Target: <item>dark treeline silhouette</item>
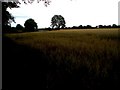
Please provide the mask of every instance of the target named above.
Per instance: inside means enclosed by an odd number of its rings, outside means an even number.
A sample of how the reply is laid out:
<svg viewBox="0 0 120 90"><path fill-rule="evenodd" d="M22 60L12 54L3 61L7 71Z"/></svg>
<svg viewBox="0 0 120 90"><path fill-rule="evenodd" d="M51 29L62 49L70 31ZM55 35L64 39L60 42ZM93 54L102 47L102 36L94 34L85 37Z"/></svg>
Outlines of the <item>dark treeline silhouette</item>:
<svg viewBox="0 0 120 90"><path fill-rule="evenodd" d="M2 33L13 33L28 32L43 31L49 31L56 30L65 29L63 30L70 29L98 29L99 31L99 28L105 28L103 29L107 28L105 29L110 28L120 28L120 25L112 24L114 25L100 25L93 27L90 25L83 26L83 25L76 26L70 27L63 27L61 26L60 28L60 25L54 26L54 29L53 27L43 28L38 28L37 24L33 19L29 19L25 21L27 22L24 23L24 28L22 25L18 24L17 23L16 27L7 26L3 28L6 30Z"/></svg>
<svg viewBox="0 0 120 90"><path fill-rule="evenodd" d="M8 8L16 8L20 7L16 4L18 3L12 2L2 2L2 26L3 32L2 30L3 33L7 32L11 32L11 21L15 23L14 16L7 11Z"/></svg>
<svg viewBox="0 0 120 90"><path fill-rule="evenodd" d="M90 25L82 26L84 25L75 26L71 27L57 28L49 28L51 27L41 29L42 30L50 30L48 31L54 30L67 29L92 29L105 28L120 28L120 25L112 24L114 25L99 25L94 27ZM40 29L39 29L39 30L40 30Z"/></svg>
<svg viewBox="0 0 120 90"><path fill-rule="evenodd" d="M6 10L9 8L11 9L14 8L19 8L21 3L21 0L16 0L16 2L12 1L6 2L2 2L2 31L3 29L2 33L8 33L9 31L9 33L13 32L17 32L15 28L16 27L11 27L11 21L15 23L16 23L14 17L15 16L10 13L8 13L10 12ZM37 0L37 3L41 2L41 1L45 3L43 4L47 7L49 4L50 6L50 0ZM24 2L26 4L30 3L31 4L36 0L22 0L22 2Z"/></svg>
<svg viewBox="0 0 120 90"><path fill-rule="evenodd" d="M7 8L17 8L21 7L18 5L22 3L19 2L20 1L18 0L18 2L6 2L2 2L2 25L3 33L20 32L24 32L24 31L28 32L32 31L36 31L38 30L37 28L37 24L33 19L34 25L32 23L32 25L30 24L26 25L25 23L25 28L23 27L22 26L20 31L20 29L18 29L20 25L19 25L16 27L11 27L11 21L15 23L14 16L7 11ZM81 24L80 26L66 27L65 23L66 24L64 17L60 15L54 15L51 20L51 29L50 27L46 28L43 29L45 30L49 30L49 31L53 30L68 29L88 29L103 28L120 28L120 25L112 24L114 25L99 25L95 27L93 27L90 25L82 26ZM46 6L50 4L50 0L37 0L39 4L40 1L43 1L45 5ZM34 2L34 0L22 0L25 4L30 3L30 4Z"/></svg>
<svg viewBox="0 0 120 90"><path fill-rule="evenodd" d="M96 27L98 28L120 28L120 25L112 24L114 25L100 25Z"/></svg>
<svg viewBox="0 0 120 90"><path fill-rule="evenodd" d="M96 28L91 26L91 25L84 26L80 25L81 26L74 26L70 28L75 29L89 29Z"/></svg>
<svg viewBox="0 0 120 90"><path fill-rule="evenodd" d="M33 32L38 30L38 28L37 24L34 19L30 19L32 18L28 19L27 19L24 24L24 28L21 24L17 24L16 27L12 27L8 25L4 26L3 29L3 33L12 33L25 32Z"/></svg>
<svg viewBox="0 0 120 90"><path fill-rule="evenodd" d="M112 24L114 25L100 25L93 27L90 25L82 26L84 25L75 26L71 27L67 27L64 29L91 29L104 28L120 28L120 25Z"/></svg>
<svg viewBox="0 0 120 90"><path fill-rule="evenodd" d="M25 21L24 26L24 28L22 25L18 24L17 23L16 27L11 27L11 21L15 23L14 16L10 14L7 10L7 8L18 8L19 6L19 2L6 2L2 3L2 25L3 33L10 33L25 32L32 32L40 30L40 28L39 30L37 24L34 19L29 19ZM68 29L89 29L104 28L120 28L120 25L112 24L114 25L99 25L95 27L93 27L90 25L83 26L83 25L76 26L70 27L66 27L66 22L63 16L61 15L54 15L51 20L51 23L50 27L42 29L45 30L49 30L49 31L53 30Z"/></svg>

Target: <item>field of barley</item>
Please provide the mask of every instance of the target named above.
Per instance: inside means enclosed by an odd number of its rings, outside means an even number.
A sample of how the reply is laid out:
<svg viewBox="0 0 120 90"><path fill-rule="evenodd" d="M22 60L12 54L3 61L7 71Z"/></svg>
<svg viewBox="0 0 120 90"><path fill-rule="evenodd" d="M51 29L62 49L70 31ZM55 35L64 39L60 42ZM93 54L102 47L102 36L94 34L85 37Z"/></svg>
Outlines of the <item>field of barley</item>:
<svg viewBox="0 0 120 90"><path fill-rule="evenodd" d="M18 80L19 81L23 80L22 86L26 87L26 89L29 85L33 85L34 87L45 88L74 88L94 90L103 89L111 89L109 88L115 89L119 87L120 77L120 62L119 57L120 45L119 47L120 34L119 29L73 29L71 30L59 30L51 31L37 32L33 32L6 34L3 37L3 58L9 67L16 76L12 75L10 76L12 77L16 77L21 76ZM19 86L19 83L14 85ZM10 72L7 68L8 72L5 73L9 73ZM9 87L13 88L12 86ZM10 83L9 81L8 84Z"/></svg>

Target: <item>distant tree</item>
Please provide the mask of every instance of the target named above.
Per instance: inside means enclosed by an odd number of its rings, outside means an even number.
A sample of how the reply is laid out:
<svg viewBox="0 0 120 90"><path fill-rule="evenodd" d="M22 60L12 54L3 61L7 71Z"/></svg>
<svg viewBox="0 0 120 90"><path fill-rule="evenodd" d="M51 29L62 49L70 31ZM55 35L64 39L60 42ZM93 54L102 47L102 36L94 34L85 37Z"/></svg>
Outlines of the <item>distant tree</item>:
<svg viewBox="0 0 120 90"><path fill-rule="evenodd" d="M72 29L79 29L79 27L77 26L73 26Z"/></svg>
<svg viewBox="0 0 120 90"><path fill-rule="evenodd" d="M37 1L37 3L42 2L44 2L44 5L47 7L49 4L50 6L51 0L16 0L16 2L2 2L2 26L4 30L8 30L9 28L10 26L11 28L11 22L14 22L15 24L14 16L7 11L7 8L11 8L9 9L14 8L19 8L19 4L21 4L21 1L25 3L26 4L30 3L30 4L34 2L35 1ZM10 0L8 0L8 1L9 1Z"/></svg>
<svg viewBox="0 0 120 90"><path fill-rule="evenodd" d="M24 28L22 25L18 24L16 26L17 31L18 30L23 30Z"/></svg>
<svg viewBox="0 0 120 90"><path fill-rule="evenodd" d="M8 9L6 8L11 8L9 9L14 8L19 8L20 3L21 5L21 0L16 0L16 2L2 2L2 25L3 29L8 30L9 29L10 31L11 23L12 22L14 22L15 24L14 16L6 10ZM52 1L48 0L37 0L38 4L40 1L43 1L45 6L50 5L50 2ZM22 0L22 2L24 2L26 4L30 3L30 4L34 2L36 0ZM8 0L8 1L9 1L10 0ZM6 32L6 31L5 30L5 32Z"/></svg>
<svg viewBox="0 0 120 90"><path fill-rule="evenodd" d="M7 11L7 8L11 8L9 9L13 8L17 8L20 7L16 4L18 3L12 2L2 2L2 28L4 29L3 32L10 32L11 26L11 22L14 22L15 24L14 16L13 18L12 14Z"/></svg>
<svg viewBox="0 0 120 90"><path fill-rule="evenodd" d="M51 20L51 24L52 28L65 28L65 23L66 25L65 18L64 20L63 16L59 15L54 15Z"/></svg>
<svg viewBox="0 0 120 90"><path fill-rule="evenodd" d="M16 27L12 27L10 28L14 31L16 31Z"/></svg>
<svg viewBox="0 0 120 90"><path fill-rule="evenodd" d="M87 26L85 27L89 29L93 27L91 25L87 25Z"/></svg>
<svg viewBox="0 0 120 90"><path fill-rule="evenodd" d="M81 25L78 27L81 29L84 27Z"/></svg>
<svg viewBox="0 0 120 90"><path fill-rule="evenodd" d="M97 27L102 28L103 28L103 25L100 25Z"/></svg>
<svg viewBox="0 0 120 90"><path fill-rule="evenodd" d="M38 26L37 25L37 24L34 20L30 18L31 19L26 20L24 24L25 27L25 31L29 31L27 32L32 31L36 31Z"/></svg>
<svg viewBox="0 0 120 90"><path fill-rule="evenodd" d="M112 27L115 28L118 26L115 24L113 24Z"/></svg>
<svg viewBox="0 0 120 90"><path fill-rule="evenodd" d="M108 26L104 26L104 28L111 28L111 25L106 25Z"/></svg>

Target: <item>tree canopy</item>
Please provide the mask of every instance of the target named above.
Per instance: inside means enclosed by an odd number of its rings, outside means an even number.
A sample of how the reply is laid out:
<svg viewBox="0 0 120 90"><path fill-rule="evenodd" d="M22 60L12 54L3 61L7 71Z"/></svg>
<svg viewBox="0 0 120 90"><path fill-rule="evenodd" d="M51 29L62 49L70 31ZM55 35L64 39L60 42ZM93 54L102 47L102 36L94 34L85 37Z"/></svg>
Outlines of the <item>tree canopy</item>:
<svg viewBox="0 0 120 90"><path fill-rule="evenodd" d="M11 8L9 9L14 8L18 8L19 7L16 2L2 2L2 21L3 25L6 25L4 26L9 25L10 25L10 24L12 21L15 22L14 18L7 10L7 8Z"/></svg>
<svg viewBox="0 0 120 90"><path fill-rule="evenodd" d="M24 24L25 28L25 31L33 31L37 30L37 26L38 28L36 21L35 23L34 19L29 18L31 19L26 20Z"/></svg>
<svg viewBox="0 0 120 90"><path fill-rule="evenodd" d="M52 28L64 28L66 23L64 17L60 15L54 15L51 20L51 24Z"/></svg>
<svg viewBox="0 0 120 90"><path fill-rule="evenodd" d="M18 30L23 30L24 27L22 25L18 24L16 26L17 31Z"/></svg>
<svg viewBox="0 0 120 90"><path fill-rule="evenodd" d="M45 6L51 5L50 4L51 1L49 0L37 0L37 4L38 3L41 1L43 1ZM34 2L36 0L22 0L25 4L30 3L30 4ZM19 0L19 1L20 1L21 0Z"/></svg>
<svg viewBox="0 0 120 90"><path fill-rule="evenodd" d="M44 2L44 5L47 7L49 4L50 6L51 0L16 0L16 2L2 2L2 25L3 29L6 29L7 31L7 27L11 27L11 22L14 22L15 24L15 20L13 15L7 11L7 8L11 8L9 9L14 8L19 8L20 6L18 5L22 3L20 2L24 2L26 4L30 3L31 4L35 1L37 1L37 3L42 2ZM64 27L65 24L63 23L60 24L64 24L62 26Z"/></svg>
<svg viewBox="0 0 120 90"><path fill-rule="evenodd" d="M14 22L15 24L14 16L6 10L8 9L6 8L11 8L9 9L14 8L19 8L19 4L22 4L20 2L21 0L16 0L16 2L2 2L2 23L3 27L2 25L3 29L7 29L4 27L9 26L11 26L11 22ZM50 2L52 1L48 0L37 0L38 4L40 1L43 1L45 6L50 5ZM34 2L36 0L22 0L23 3L24 2L26 4L30 3L30 4Z"/></svg>

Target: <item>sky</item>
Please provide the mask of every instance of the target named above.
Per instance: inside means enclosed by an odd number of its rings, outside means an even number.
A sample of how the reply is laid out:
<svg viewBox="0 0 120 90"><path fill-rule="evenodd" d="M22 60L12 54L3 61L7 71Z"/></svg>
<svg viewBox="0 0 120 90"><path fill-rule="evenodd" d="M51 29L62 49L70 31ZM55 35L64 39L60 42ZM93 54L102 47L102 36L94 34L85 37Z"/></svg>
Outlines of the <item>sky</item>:
<svg viewBox="0 0 120 90"><path fill-rule="evenodd" d="M93 26L102 25L108 25L117 24L118 26L118 3L120 0L51 0L51 2L49 6L47 7L45 7L43 2L37 3L37 0L34 0L36 1L32 4L26 4L28 5L21 3L23 4L19 5L20 7L21 8L16 8L8 9L8 10L15 18L16 23L12 23L12 26L16 26L17 24L21 24L23 27L25 21L30 18L34 19L38 26L38 28L43 28L50 27L51 23L51 18L55 15L62 15L65 19L67 28L68 27L83 25L89 25Z"/></svg>

